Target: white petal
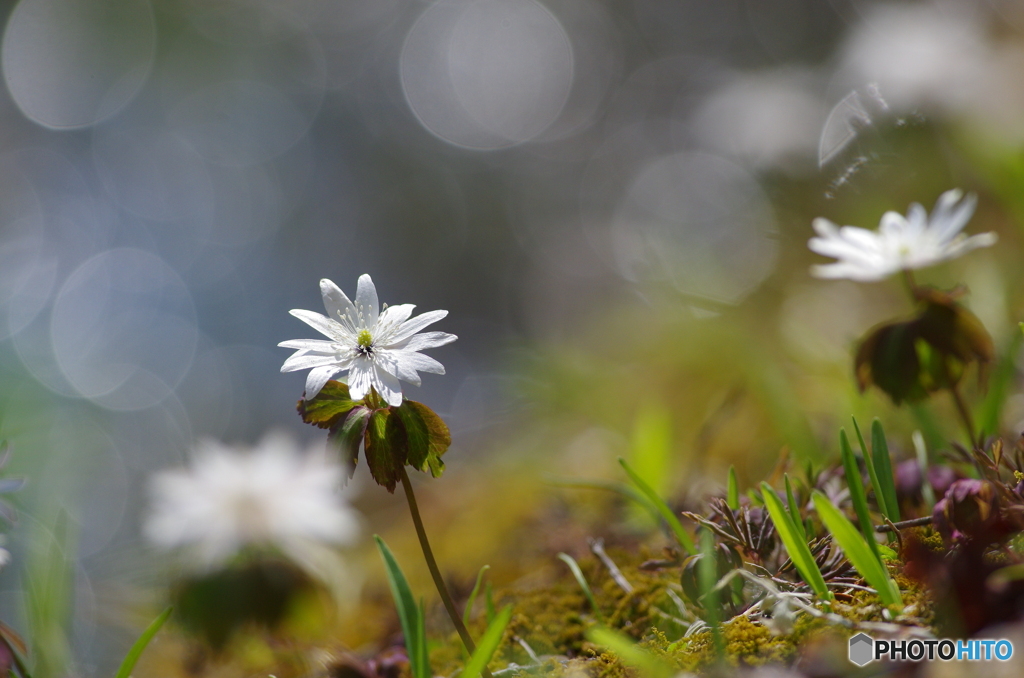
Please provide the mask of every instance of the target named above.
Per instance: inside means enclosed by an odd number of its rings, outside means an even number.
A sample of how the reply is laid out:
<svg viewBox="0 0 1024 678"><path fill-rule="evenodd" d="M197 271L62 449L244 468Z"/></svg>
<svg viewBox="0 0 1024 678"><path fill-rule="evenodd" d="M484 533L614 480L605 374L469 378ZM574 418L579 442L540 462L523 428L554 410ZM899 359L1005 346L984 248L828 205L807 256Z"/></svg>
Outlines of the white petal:
<svg viewBox="0 0 1024 678"><path fill-rule="evenodd" d="M963 194L960 189L956 188L945 191L940 195L933 210L933 218L944 218L952 209L955 204L960 201Z"/></svg>
<svg viewBox="0 0 1024 678"><path fill-rule="evenodd" d="M839 233L842 240L867 252L877 252L880 248L880 241L878 233L861 228L852 226L845 226L840 229ZM902 220L902 216L895 213L890 213L898 217Z"/></svg>
<svg viewBox="0 0 1024 678"><path fill-rule="evenodd" d="M838 236L838 226L829 220L821 217L813 219L812 226L817 234L825 239L836 237Z"/></svg>
<svg viewBox="0 0 1024 678"><path fill-rule="evenodd" d="M811 273L816 277L826 279L847 279L862 282L871 282L881 280L899 269L885 269L879 268L875 269L858 266L843 262L838 262L831 264L812 266Z"/></svg>
<svg viewBox="0 0 1024 678"><path fill-rule="evenodd" d="M344 326L318 313L312 311L297 309L289 311L290 314L306 323L321 333L337 341L344 341L350 338Z"/></svg>
<svg viewBox="0 0 1024 678"><path fill-rule="evenodd" d="M313 351L326 354L336 352L337 342L325 340L305 339L297 339L284 341L279 343L278 347L297 349L308 352Z"/></svg>
<svg viewBox="0 0 1024 678"><path fill-rule="evenodd" d="M385 349L378 352L376 359L379 366L400 379L413 384L417 386L421 385L421 379L413 366L402 361L398 352Z"/></svg>
<svg viewBox="0 0 1024 678"><path fill-rule="evenodd" d="M442 346L453 342L457 339L456 335L443 332L426 332L416 334L398 345L391 347L397 350L402 350L417 351Z"/></svg>
<svg viewBox="0 0 1024 678"><path fill-rule="evenodd" d="M854 258L865 260L871 260L877 258L878 254L877 250L870 250L848 242L838 239L828 240L820 238L812 238L808 243L808 247L814 252L822 255L842 259Z"/></svg>
<svg viewBox="0 0 1024 678"><path fill-rule="evenodd" d="M385 345L389 342L389 338L411 315L415 305L411 304L399 304L401 305L390 306L381 312L376 325L371 331L375 343Z"/></svg>
<svg viewBox="0 0 1024 678"><path fill-rule="evenodd" d="M319 367L311 370L307 376L305 391L305 399L313 399L320 391L329 379L341 369L336 365L329 366Z"/></svg>
<svg viewBox="0 0 1024 678"><path fill-rule="evenodd" d="M396 406L401 405L403 399L401 386L396 376L383 369L375 365L373 372L373 386L389 405Z"/></svg>
<svg viewBox="0 0 1024 678"><path fill-rule="evenodd" d="M982 247L986 247L994 245L998 240L997 234L993 232L978 234L965 238L956 240L947 247L944 253L943 259L952 259L972 250Z"/></svg>
<svg viewBox="0 0 1024 678"><path fill-rule="evenodd" d="M933 217L933 224L934 236L941 242L949 241L966 226L975 211L977 204L977 195L972 193L967 196L959 205L941 216L941 218ZM955 191L949 191L940 197L940 202L950 193Z"/></svg>
<svg viewBox="0 0 1024 678"><path fill-rule="evenodd" d="M368 394L372 383L372 374L375 368L371 360L365 357L361 357L353 361L349 371L349 377L348 381L350 396L353 400L360 400Z"/></svg>
<svg viewBox="0 0 1024 678"><path fill-rule="evenodd" d="M353 324L353 319L356 315L354 305L341 289L329 279L321 279L320 286L323 301L328 314L331 318L345 326L353 335L357 331Z"/></svg>
<svg viewBox="0 0 1024 678"><path fill-rule="evenodd" d="M378 320L378 310L379 304L375 287L369 275L365 273L358 278L357 293L355 303L357 315L363 324L358 324L357 329L368 329L374 326Z"/></svg>
<svg viewBox="0 0 1024 678"><path fill-rule="evenodd" d="M407 321L397 329L391 337L389 346L397 344L409 338L427 326L444 318L449 313L445 310L436 310L419 315Z"/></svg>
<svg viewBox="0 0 1024 678"><path fill-rule="evenodd" d="M339 362L337 357L333 355L311 355L303 352L299 352L289 357L284 363L281 368L282 373L314 368L319 368L330 365L338 366Z"/></svg>
<svg viewBox="0 0 1024 678"><path fill-rule="evenodd" d="M409 369L442 375L446 373L442 364L432 358L421 353L405 350L400 351L392 351L391 354L398 365L404 369Z"/></svg>
<svg viewBox="0 0 1024 678"><path fill-rule="evenodd" d="M928 214L924 207L918 203L912 203L909 207L904 229L906 233L912 237L917 237L924 232L928 225ZM889 214L895 214L902 222L904 218L895 213L886 213ZM883 215L883 223L885 218Z"/></svg>

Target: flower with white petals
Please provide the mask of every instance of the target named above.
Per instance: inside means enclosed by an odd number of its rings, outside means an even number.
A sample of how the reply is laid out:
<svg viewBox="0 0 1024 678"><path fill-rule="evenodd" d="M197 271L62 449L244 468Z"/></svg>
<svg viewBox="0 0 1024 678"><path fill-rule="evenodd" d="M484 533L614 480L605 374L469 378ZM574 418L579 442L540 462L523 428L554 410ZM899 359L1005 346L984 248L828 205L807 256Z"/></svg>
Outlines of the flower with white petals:
<svg viewBox="0 0 1024 678"><path fill-rule="evenodd" d="M201 568L222 565L247 547L268 548L281 552L299 564L309 564L327 546L352 542L359 533L360 523L356 512L345 503L338 491L343 475L343 468L327 459L322 450L303 454L293 440L280 434L267 435L252 451L233 448L212 440L203 441L197 446L191 468L161 471L151 482L152 508L144 527L145 535L158 547L189 552Z"/></svg>
<svg viewBox="0 0 1024 678"><path fill-rule="evenodd" d="M328 340L302 339L281 342L279 346L298 350L282 365L281 372L309 369L304 395L307 400L316 396L327 381L340 372L347 371L350 395L353 400L361 400L374 388L390 406L401 405L403 397L399 379L417 385L421 383L419 371L444 375L444 366L419 351L444 345L456 340L457 336L442 332L420 332L423 328L445 317L448 311L441 310L424 313L410 319L414 305L406 304L391 306L379 311L377 293L369 275L363 274L358 280L355 304L331 280L321 279L320 288L329 318L313 311L293 310L289 312L326 336Z"/></svg>
<svg viewBox="0 0 1024 678"><path fill-rule="evenodd" d="M883 214L878 231L849 226L839 227L825 218L814 219L813 226L818 235L809 241L808 246L813 252L838 259L834 263L813 266L812 272L816 277L834 279L842 278L865 282L881 280L898 271L922 268L955 258L974 249L993 245L997 239L996 233L977 234L969 237L961 232L973 214L977 198L972 194L964 198L960 189L948 190L940 196L930 217L919 203L912 204L906 217L893 211Z"/></svg>

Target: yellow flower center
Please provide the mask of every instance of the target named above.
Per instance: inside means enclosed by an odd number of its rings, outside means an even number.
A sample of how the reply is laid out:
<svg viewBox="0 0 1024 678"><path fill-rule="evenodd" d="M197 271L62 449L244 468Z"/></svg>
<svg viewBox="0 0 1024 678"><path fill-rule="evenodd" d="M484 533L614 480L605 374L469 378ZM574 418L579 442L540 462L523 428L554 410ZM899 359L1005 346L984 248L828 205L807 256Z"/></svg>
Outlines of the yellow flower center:
<svg viewBox="0 0 1024 678"><path fill-rule="evenodd" d="M357 338L357 343L360 348L368 348L372 346L373 340L372 336L368 330L363 329L358 333Z"/></svg>

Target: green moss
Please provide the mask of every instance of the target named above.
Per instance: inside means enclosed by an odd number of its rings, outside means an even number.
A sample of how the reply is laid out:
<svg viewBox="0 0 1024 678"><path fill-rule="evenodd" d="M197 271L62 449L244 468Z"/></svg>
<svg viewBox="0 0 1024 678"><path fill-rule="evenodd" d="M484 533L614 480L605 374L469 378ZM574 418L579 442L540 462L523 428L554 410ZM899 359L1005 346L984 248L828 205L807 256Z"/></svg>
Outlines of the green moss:
<svg viewBox="0 0 1024 678"><path fill-rule="evenodd" d="M512 603L515 611L498 655L490 666L494 671L513 663L530 668L516 674L560 677L566 674L596 678L640 678L635 670L622 663L615 655L586 641L586 632L598 622L588 600L567 569L552 567L547 578L531 589L506 588L495 593L500 604ZM610 554L634 589L628 594L613 580L604 566L593 557L578 560L607 625L637 640L641 647L674 671L709 672L718 663L708 630L684 639L685 625L678 618L681 614L666 592L671 587L677 587L678 569L649 572L638 569L646 554L617 552ZM792 633L776 636L764 625L745 616L737 616L723 625L725 648L724 664L729 667L756 666L772 663L791 663L811 647L840 646L856 631L806 614L798 615ZM856 622L885 621L929 627L933 623L932 603L923 587L900 573L900 562L890 563L890 571L902 593L906 609L894 619L873 592L857 590L833 603L833 612ZM436 674L455 675L466 659L455 634L432 651L432 668ZM941 537L924 529L921 538L931 546L942 548ZM545 660L538 666L518 641L522 640ZM482 633L486 622L480 618L474 620L470 630L475 637Z"/></svg>
<svg viewBox="0 0 1024 678"><path fill-rule="evenodd" d="M943 537L931 526L925 526L923 527L912 528L906 531L914 537L917 541L930 550L936 552L944 552L946 548Z"/></svg>
<svg viewBox="0 0 1024 678"><path fill-rule="evenodd" d="M813 625L811 618L801 616L793 633L783 636L773 636L766 626L751 621L747 616L739 616L721 626L725 642L725 662L731 666L758 666L768 663L790 661L798 652L800 640ZM685 642L676 644L675 663L681 669L693 671L708 667L716 662L710 631L697 634Z"/></svg>

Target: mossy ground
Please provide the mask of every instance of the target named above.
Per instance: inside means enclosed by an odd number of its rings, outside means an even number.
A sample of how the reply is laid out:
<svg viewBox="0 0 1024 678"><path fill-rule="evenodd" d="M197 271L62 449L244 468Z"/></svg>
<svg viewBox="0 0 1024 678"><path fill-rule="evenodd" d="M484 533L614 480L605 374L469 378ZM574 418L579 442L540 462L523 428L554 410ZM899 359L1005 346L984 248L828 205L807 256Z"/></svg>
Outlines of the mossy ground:
<svg viewBox="0 0 1024 678"><path fill-rule="evenodd" d="M514 612L490 669L504 677L533 675L603 678L636 678L647 673L623 661L616 654L588 640L588 630L604 625L634 640L670 676L682 671L708 675L776 663L785 665L844 661L827 670L841 675L851 667L845 662L845 641L857 629L801 612L789 633L776 635L762 622L741 614L722 624L725 653L719 658L708 630L685 636L688 626L702 613L686 600L679 581L681 569L678 565L651 566L652 561L665 560L666 536L617 533L610 537L606 552L632 590L627 591L600 560L580 544L575 556L600 608L595 611L567 566L556 558L549 545L522 557L516 578L494 579L493 608L511 604ZM347 678L410 678L393 603L383 585L373 585L365 593L359 613L364 635L375 640L353 650L330 631L301 642L287 642L254 632L237 637L225 652L232 660L225 663L175 633L163 634L149 650L138 675L223 677L252 676ZM830 611L854 623L882 622L930 628L933 621L932 604L923 588L900 573L900 562L889 566L904 597L905 609L901 616L888 615L875 594L858 589L837 598ZM435 676L458 676L467 657L439 603L428 608L431 668ZM485 596L480 594L470 617L470 632L479 639L488 623ZM930 529L914 529L915 538L934 550L944 549L941 538ZM465 605L471 583L455 581L456 605ZM173 663L181 667L173 672L165 669Z"/></svg>

